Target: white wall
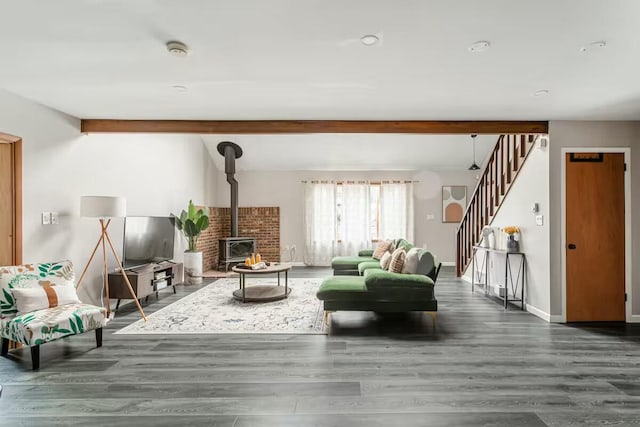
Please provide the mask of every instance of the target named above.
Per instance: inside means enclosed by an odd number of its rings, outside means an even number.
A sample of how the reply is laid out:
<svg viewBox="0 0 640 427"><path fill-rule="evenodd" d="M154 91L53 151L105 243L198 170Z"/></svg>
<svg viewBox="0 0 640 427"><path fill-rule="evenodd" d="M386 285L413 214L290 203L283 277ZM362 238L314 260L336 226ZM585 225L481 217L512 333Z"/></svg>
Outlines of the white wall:
<svg viewBox="0 0 640 427"><path fill-rule="evenodd" d="M195 203L210 204L215 200L216 172L200 138L196 136L123 134L81 135L79 120L12 94L0 89L0 131L23 137L23 259L25 263L72 259L79 276L99 236L99 226L97 221L79 218L79 200L81 195L117 195L126 197L128 215L154 215L163 216L181 212L191 197ZM80 293L82 300L95 303L99 301L101 277L99 260L95 260ZM114 220L109 230L116 247L121 253L122 244L123 220ZM56 211L60 213L60 225L41 226L40 215L42 211ZM176 251L177 259L182 253L179 247Z"/></svg>
<svg viewBox="0 0 640 427"><path fill-rule="evenodd" d="M415 202L415 243L419 246L426 244L443 262L455 262L455 234L458 224L450 223L442 223L441 190L442 185L466 185L470 196L476 185L475 172L464 171L442 171L438 172L428 171L359 171L355 172L311 171L301 171L237 172L236 177L239 182L239 205L243 207L256 206L280 206L281 222L281 247L296 245L296 260L301 262L304 249L303 211L304 205L304 187L301 180L375 180L386 179L409 180L415 179L421 182L414 184ZM216 206L229 207L229 187L224 173L220 172L217 179ZM434 214L434 220L427 220L427 214Z"/></svg>
<svg viewBox="0 0 640 427"><path fill-rule="evenodd" d="M551 121L549 125L550 149L550 197L551 209L550 213L551 235L551 315L562 316L564 309L562 302L562 280L561 251L564 250L561 243L561 192L562 178L561 174L563 158L562 148L569 147L631 147L631 162L628 169L631 178L632 260L637 260L640 253L640 194L640 122L599 122L577 121ZM640 317L640 268L634 267L632 262L632 305L632 315Z"/></svg>
<svg viewBox="0 0 640 427"><path fill-rule="evenodd" d="M550 240L549 201L549 149L541 147L537 142L492 223L497 248L506 249L506 238L500 229L506 226L517 226L521 229L520 248L526 254L527 264L527 284L525 298L528 310L548 321L550 320L550 255L549 244ZM490 254L490 281L492 285L505 286L505 256L500 254ZM543 215L543 226L537 226L532 208L534 203L538 203L540 210L539 215ZM515 256L511 262L514 279L517 273L519 257ZM469 280L471 276L470 267L464 276ZM484 254L478 253L478 262L484 259Z"/></svg>

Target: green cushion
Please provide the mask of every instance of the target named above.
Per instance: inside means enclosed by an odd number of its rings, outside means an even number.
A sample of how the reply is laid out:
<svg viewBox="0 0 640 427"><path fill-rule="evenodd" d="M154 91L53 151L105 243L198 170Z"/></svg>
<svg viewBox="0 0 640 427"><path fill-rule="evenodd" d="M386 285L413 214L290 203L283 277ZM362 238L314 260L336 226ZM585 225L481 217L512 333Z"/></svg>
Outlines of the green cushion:
<svg viewBox="0 0 640 427"><path fill-rule="evenodd" d="M331 267L335 270L358 270L358 265L362 262L371 261L375 260L371 257L353 256L344 256L340 257L334 257L332 260Z"/></svg>
<svg viewBox="0 0 640 427"><path fill-rule="evenodd" d="M368 292L362 277L356 276L333 276L323 280L316 294L319 300L330 300L334 299L345 300L361 300Z"/></svg>
<svg viewBox="0 0 640 427"><path fill-rule="evenodd" d="M394 273L386 271L373 269L367 271L365 274L365 284L368 290L381 291L387 289L407 289L411 288L414 289L431 290L433 293L434 282L427 276L419 274L410 274Z"/></svg>
<svg viewBox="0 0 640 427"><path fill-rule="evenodd" d="M359 251L358 256L368 257L372 257L374 252L374 249L367 249Z"/></svg>
<svg viewBox="0 0 640 427"><path fill-rule="evenodd" d="M343 307L363 307L374 302L378 302L387 304L391 303L414 302L426 302L434 300L433 293L433 287L423 286L419 288L415 287L388 287L377 290L368 289L366 285L364 277L352 276L334 276L325 279L322 283L316 294L319 299L325 301L341 301ZM356 308L361 311L364 308Z"/></svg>
<svg viewBox="0 0 640 427"><path fill-rule="evenodd" d="M380 262L376 260L374 261L369 261L361 262L358 266L358 270L360 275L363 275L365 270L374 268L375 269L380 269Z"/></svg>
<svg viewBox="0 0 640 427"><path fill-rule="evenodd" d="M412 247L413 249L414 245L406 240L402 238L398 239L397 238L394 242L395 249L396 249L403 247L407 253Z"/></svg>

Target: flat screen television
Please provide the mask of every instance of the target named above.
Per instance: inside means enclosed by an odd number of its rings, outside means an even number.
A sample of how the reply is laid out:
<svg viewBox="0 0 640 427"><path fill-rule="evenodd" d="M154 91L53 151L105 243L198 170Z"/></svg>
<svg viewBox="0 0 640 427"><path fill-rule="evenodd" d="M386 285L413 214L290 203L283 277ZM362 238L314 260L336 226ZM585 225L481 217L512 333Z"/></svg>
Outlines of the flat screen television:
<svg viewBox="0 0 640 427"><path fill-rule="evenodd" d="M134 216L125 218L123 260L123 265L125 269L139 266L151 263L157 263L172 259L174 254L174 247L175 225L174 219L170 217L140 217Z"/></svg>

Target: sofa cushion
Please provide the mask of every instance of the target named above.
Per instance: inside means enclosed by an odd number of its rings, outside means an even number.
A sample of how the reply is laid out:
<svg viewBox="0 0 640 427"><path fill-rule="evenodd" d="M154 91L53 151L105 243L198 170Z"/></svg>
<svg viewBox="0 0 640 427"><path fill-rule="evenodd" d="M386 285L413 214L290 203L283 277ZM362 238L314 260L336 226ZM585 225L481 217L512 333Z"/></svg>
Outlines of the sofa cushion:
<svg viewBox="0 0 640 427"><path fill-rule="evenodd" d="M410 249L407 253L403 267L402 273L407 274L416 274L418 266L419 256L423 249L415 247Z"/></svg>
<svg viewBox="0 0 640 427"><path fill-rule="evenodd" d="M402 238L395 240L394 245L395 249L403 248L408 252L412 247L413 249L414 245L406 240Z"/></svg>
<svg viewBox="0 0 640 427"><path fill-rule="evenodd" d="M373 291L381 291L387 289L420 289L433 292L434 282L429 277L418 274L407 274L387 272L388 271L371 269L366 271L365 278L365 285L368 290Z"/></svg>
<svg viewBox="0 0 640 427"><path fill-rule="evenodd" d="M74 303L36 311L13 317L0 319L0 336L30 346L39 345L69 335L77 334L106 326L106 308L80 303Z"/></svg>
<svg viewBox="0 0 640 427"><path fill-rule="evenodd" d="M388 252L386 253L385 253L379 263L381 268L387 271L391 262L392 256L392 254Z"/></svg>
<svg viewBox="0 0 640 427"><path fill-rule="evenodd" d="M74 285L74 275L72 261L60 261L62 262L31 264L24 265L0 267L0 317L7 317L16 315L18 310L13 296L11 290L15 288L33 287L41 286L42 284L59 285Z"/></svg>
<svg viewBox="0 0 640 427"><path fill-rule="evenodd" d="M392 257L390 263L388 267L388 271L397 273L401 273L405 260L406 256L406 252L404 248L400 247L393 252Z"/></svg>
<svg viewBox="0 0 640 427"><path fill-rule="evenodd" d="M372 257L377 260L380 260L385 253L389 251L391 246L393 242L389 240L385 241L383 241L379 242L377 247L376 247Z"/></svg>
<svg viewBox="0 0 640 427"><path fill-rule="evenodd" d="M363 249L365 250L361 250L358 252L358 256L365 257L372 257L373 253L374 253L374 249Z"/></svg>
<svg viewBox="0 0 640 427"><path fill-rule="evenodd" d="M324 279L319 288L316 294L319 300L336 299L346 300L355 298L358 299L365 297L367 290L362 277L358 276L334 276Z"/></svg>
<svg viewBox="0 0 640 427"><path fill-rule="evenodd" d="M374 259L370 257L352 256L342 256L340 257L335 257L332 259L331 266L334 270L358 270L358 265L362 262L370 261L374 261Z"/></svg>
<svg viewBox="0 0 640 427"><path fill-rule="evenodd" d="M380 268L381 266L381 262L377 261L368 261L364 262L361 262L358 266L358 270L360 275L363 275L365 270L372 268Z"/></svg>

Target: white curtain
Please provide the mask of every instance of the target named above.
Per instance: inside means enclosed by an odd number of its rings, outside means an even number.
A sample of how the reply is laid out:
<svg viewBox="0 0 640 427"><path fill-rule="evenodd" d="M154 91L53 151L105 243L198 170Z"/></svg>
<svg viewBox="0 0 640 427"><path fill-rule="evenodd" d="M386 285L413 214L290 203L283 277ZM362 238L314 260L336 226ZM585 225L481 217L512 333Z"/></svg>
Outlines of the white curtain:
<svg viewBox="0 0 640 427"><path fill-rule="evenodd" d="M379 236L380 240L389 240L399 238L404 238L410 242L414 242L414 216L413 193L413 183L385 183L383 182L380 187L380 215Z"/></svg>
<svg viewBox="0 0 640 427"><path fill-rule="evenodd" d="M306 233L306 245L304 257L304 264L318 266L330 266L331 260L335 253L336 237L336 187L334 183L315 183L309 182L305 184L305 202L304 225Z"/></svg>
<svg viewBox="0 0 640 427"><path fill-rule="evenodd" d="M366 249L371 247L370 229L370 193L369 184L352 184L346 183L342 185L342 204L340 212L340 241L338 244L338 251L339 255L355 255L361 250Z"/></svg>

